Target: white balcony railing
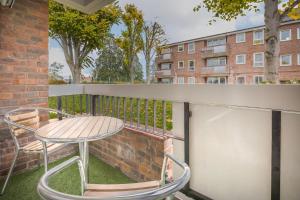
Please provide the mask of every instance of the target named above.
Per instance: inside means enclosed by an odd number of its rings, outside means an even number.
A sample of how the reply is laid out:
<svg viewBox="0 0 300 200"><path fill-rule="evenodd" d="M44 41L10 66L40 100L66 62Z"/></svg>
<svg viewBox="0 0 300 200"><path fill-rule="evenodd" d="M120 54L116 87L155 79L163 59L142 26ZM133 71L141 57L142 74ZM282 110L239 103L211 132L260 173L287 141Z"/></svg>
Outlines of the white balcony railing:
<svg viewBox="0 0 300 200"><path fill-rule="evenodd" d="M228 71L228 70L227 66L212 66L208 67L202 67L201 70L202 73L227 73Z"/></svg>
<svg viewBox="0 0 300 200"><path fill-rule="evenodd" d="M138 113L139 109L144 108L146 112L137 117L145 123L144 130L154 131L148 127L148 113L155 113L159 107L163 110L153 116L153 121L162 123L165 128L166 118L160 116L165 116L166 108L165 102L172 102L172 133L178 138L184 139L184 141L173 139L173 148L174 156L184 160L184 155L188 155L188 160L191 167L191 174L190 187L197 192L214 199L241 199L245 200L262 199L270 199L272 188L280 188L280 195L282 199L297 199L300 195L300 178L299 174L300 166L299 152L300 148L300 85L262 85L258 86L250 85L179 85L175 84L149 85L104 85L89 84L85 85L49 86L49 96L61 96L79 94L92 97L92 101L97 103L97 98L101 100L99 106L91 106L100 110L102 115L103 108L113 108L115 117L119 113L120 105L126 105L129 111L127 116L118 116L125 119L131 127L136 124L132 119L132 113ZM180 175L180 171L174 168L174 176ZM279 180L274 183L270 181L274 179ZM155 147L148 149L155 152ZM147 107L151 105L153 110Z"/></svg>
<svg viewBox="0 0 300 200"><path fill-rule="evenodd" d="M208 51L212 53L217 53L215 54L220 53L225 53L227 49L227 46L225 45L221 45L219 46L207 47L202 49L203 52L207 52Z"/></svg>
<svg viewBox="0 0 300 200"><path fill-rule="evenodd" d="M171 76L171 70L170 69L168 70L158 70L156 71L156 75L161 76Z"/></svg>
<svg viewBox="0 0 300 200"><path fill-rule="evenodd" d="M168 54L163 54L158 57L162 60L167 60L171 59L171 55L173 54L170 53L166 53Z"/></svg>

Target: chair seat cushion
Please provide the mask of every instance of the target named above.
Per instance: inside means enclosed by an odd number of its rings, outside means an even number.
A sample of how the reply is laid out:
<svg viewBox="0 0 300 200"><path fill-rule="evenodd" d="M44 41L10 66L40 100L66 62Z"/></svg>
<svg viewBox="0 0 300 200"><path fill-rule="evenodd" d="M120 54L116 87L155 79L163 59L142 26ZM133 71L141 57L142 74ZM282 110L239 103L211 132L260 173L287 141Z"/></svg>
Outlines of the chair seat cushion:
<svg viewBox="0 0 300 200"><path fill-rule="evenodd" d="M43 147L42 142L39 141L39 140L35 140L37 141L34 141L28 144L21 148L26 152L41 152L43 151ZM63 146L63 144L51 143L47 143L47 149L48 153L49 153L56 150L61 147Z"/></svg>

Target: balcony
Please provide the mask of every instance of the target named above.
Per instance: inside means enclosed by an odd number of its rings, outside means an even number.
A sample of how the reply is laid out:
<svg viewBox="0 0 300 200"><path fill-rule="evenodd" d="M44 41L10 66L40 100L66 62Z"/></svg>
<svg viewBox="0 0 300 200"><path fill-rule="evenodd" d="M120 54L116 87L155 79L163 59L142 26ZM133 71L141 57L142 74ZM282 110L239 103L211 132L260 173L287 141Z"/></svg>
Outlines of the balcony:
<svg viewBox="0 0 300 200"><path fill-rule="evenodd" d="M172 53L165 53L167 54L162 54L157 56L156 61L158 63L164 63L173 62L172 59L173 55L172 57Z"/></svg>
<svg viewBox="0 0 300 200"><path fill-rule="evenodd" d="M213 66L209 67L202 67L201 70L201 74L204 75L210 75L225 74L229 74L229 67L227 66Z"/></svg>
<svg viewBox="0 0 300 200"><path fill-rule="evenodd" d="M207 58L216 57L227 56L228 54L228 45L221 45L219 46L207 47L203 48L201 52L201 56L203 59Z"/></svg>
<svg viewBox="0 0 300 200"><path fill-rule="evenodd" d="M172 76L172 72L169 68L169 70L157 70L155 73L155 75L157 78L170 77Z"/></svg>

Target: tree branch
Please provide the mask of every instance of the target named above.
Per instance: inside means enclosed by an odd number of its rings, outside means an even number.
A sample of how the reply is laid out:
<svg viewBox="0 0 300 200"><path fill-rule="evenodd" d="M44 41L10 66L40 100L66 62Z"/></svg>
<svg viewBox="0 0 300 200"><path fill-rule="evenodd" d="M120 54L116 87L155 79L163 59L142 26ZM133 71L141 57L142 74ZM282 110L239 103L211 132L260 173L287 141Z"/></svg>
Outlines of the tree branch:
<svg viewBox="0 0 300 200"><path fill-rule="evenodd" d="M286 16L291 12L293 8L297 6L299 3L300 5L300 0L296 0L284 10L283 13L280 14L280 19L281 19Z"/></svg>

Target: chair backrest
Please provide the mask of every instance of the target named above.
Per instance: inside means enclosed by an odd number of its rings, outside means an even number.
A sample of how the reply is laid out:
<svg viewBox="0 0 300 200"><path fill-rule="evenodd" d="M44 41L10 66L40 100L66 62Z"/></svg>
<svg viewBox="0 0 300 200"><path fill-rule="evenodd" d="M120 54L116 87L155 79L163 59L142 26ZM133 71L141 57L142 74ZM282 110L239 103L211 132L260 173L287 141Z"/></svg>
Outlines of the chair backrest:
<svg viewBox="0 0 300 200"><path fill-rule="evenodd" d="M5 116L5 120L8 124L12 134L15 134L13 135L17 136L21 135L33 129L37 129L39 127L40 123L40 118L38 109L31 109L21 108L8 112Z"/></svg>

